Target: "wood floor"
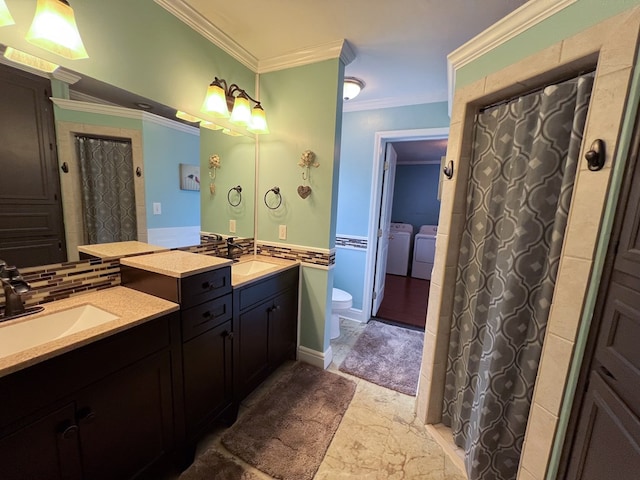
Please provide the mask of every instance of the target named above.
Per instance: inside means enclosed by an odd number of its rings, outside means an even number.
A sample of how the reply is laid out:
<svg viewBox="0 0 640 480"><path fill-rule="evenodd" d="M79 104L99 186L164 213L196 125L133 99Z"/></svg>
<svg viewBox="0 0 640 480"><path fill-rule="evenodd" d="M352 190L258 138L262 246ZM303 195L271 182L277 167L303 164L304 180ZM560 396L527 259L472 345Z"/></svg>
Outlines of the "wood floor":
<svg viewBox="0 0 640 480"><path fill-rule="evenodd" d="M385 292L384 297L376 318L393 322L403 325L412 326L424 330L426 322L426 314L430 281L406 276L393 275L387 274L385 278Z"/></svg>

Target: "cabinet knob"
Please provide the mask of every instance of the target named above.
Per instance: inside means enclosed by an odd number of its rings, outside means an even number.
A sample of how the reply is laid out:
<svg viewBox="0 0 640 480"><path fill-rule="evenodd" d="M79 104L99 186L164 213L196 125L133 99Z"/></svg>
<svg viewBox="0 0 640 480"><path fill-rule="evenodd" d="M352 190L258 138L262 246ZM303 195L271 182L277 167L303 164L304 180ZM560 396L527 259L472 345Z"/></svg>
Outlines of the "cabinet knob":
<svg viewBox="0 0 640 480"><path fill-rule="evenodd" d="M83 408L78 412L77 417L79 422L84 423L86 424L91 423L95 420L96 416L95 412L93 411L89 408Z"/></svg>
<svg viewBox="0 0 640 480"><path fill-rule="evenodd" d="M210 289L211 285L209 281L207 281L202 283L202 288L206 290L209 289Z"/></svg>
<svg viewBox="0 0 640 480"><path fill-rule="evenodd" d="M234 335L233 336L233 332L230 332L226 330L224 330L221 334L222 337L224 338L233 339Z"/></svg>
<svg viewBox="0 0 640 480"><path fill-rule="evenodd" d="M202 317L206 319L210 318L212 316L211 312L207 310L208 311L203 312Z"/></svg>
<svg viewBox="0 0 640 480"><path fill-rule="evenodd" d="M78 426L70 421L65 421L67 422L62 423L58 429L58 434L61 439L66 440L71 439L76 437L78 430Z"/></svg>

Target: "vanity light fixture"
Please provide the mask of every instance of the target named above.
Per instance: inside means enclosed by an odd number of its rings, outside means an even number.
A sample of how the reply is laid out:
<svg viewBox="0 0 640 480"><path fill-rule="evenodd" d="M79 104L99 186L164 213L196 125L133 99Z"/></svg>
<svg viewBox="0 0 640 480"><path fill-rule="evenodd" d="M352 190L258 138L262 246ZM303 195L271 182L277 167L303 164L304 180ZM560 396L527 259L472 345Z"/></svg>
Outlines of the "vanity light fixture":
<svg viewBox="0 0 640 480"><path fill-rule="evenodd" d="M228 85L225 80L215 77L212 83L209 85L206 96L201 109L203 112L219 118L229 118L230 122L236 125L244 127L249 131L256 134L264 134L269 133L266 121L266 116L260 102L251 97L247 92L239 87L235 84ZM251 109L251 101L256 105Z"/></svg>
<svg viewBox="0 0 640 480"><path fill-rule="evenodd" d="M60 66L56 64L13 48L14 47L7 47L4 52L3 56L7 59L14 63L17 63L43 72L50 73L56 70Z"/></svg>
<svg viewBox="0 0 640 480"><path fill-rule="evenodd" d="M355 77L345 77L343 87L343 97L344 101L352 99L358 95L364 87L365 83L361 80Z"/></svg>
<svg viewBox="0 0 640 480"><path fill-rule="evenodd" d="M26 36L26 40L33 44L58 55L70 59L76 59L89 58L86 51L76 25L74 13L67 0L37 0L36 12L30 28Z"/></svg>
<svg viewBox="0 0 640 480"><path fill-rule="evenodd" d="M177 111L176 113L176 117L185 121L193 123L198 123L203 122L203 120L195 116L185 112L181 111Z"/></svg>
<svg viewBox="0 0 640 480"><path fill-rule="evenodd" d="M0 27L5 26L16 24L6 4L5 0L0 0Z"/></svg>

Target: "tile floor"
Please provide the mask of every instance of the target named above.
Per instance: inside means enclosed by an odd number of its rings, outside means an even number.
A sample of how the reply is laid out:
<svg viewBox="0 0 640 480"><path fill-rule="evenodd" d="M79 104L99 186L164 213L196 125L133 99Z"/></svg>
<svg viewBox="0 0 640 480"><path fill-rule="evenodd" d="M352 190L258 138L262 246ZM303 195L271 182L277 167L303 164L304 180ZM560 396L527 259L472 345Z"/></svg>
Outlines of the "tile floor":
<svg viewBox="0 0 640 480"><path fill-rule="evenodd" d="M449 459L440 446L417 420L414 411L415 398L376 385L339 371L338 367L365 328L365 324L341 319L341 336L331 342L334 358L328 370L354 380L357 384L356 392L331 443L315 477L316 480L353 479L382 480L465 480L466 476ZM242 403L239 416L262 397L285 370L293 366L290 362L277 371ZM199 443L197 454L212 446L225 455L232 457L221 444L220 440L223 430L214 432ZM233 459L260 478L267 480L273 478L248 465L238 458Z"/></svg>

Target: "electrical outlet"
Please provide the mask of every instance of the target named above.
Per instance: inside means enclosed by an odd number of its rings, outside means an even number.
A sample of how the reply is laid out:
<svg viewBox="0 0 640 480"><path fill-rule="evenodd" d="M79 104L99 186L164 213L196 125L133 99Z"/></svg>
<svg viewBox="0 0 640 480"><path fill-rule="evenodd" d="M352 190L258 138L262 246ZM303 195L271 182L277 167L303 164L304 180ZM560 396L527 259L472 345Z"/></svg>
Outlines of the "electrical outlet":
<svg viewBox="0 0 640 480"><path fill-rule="evenodd" d="M279 239L284 240L286 240L287 236L287 229L286 225L279 225Z"/></svg>
<svg viewBox="0 0 640 480"><path fill-rule="evenodd" d="M161 203L157 202L154 202L153 205L153 214L156 215L161 215L162 211L161 210Z"/></svg>
<svg viewBox="0 0 640 480"><path fill-rule="evenodd" d="M230 219L229 222L229 232L232 233L236 233L236 220L232 219Z"/></svg>

